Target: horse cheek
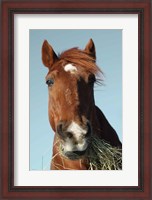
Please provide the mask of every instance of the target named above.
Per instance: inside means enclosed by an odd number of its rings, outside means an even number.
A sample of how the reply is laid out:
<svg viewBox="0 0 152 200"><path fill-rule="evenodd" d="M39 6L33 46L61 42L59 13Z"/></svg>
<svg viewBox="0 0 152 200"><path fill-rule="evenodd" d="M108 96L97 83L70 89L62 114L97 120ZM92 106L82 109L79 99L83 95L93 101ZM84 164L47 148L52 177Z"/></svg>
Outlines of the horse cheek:
<svg viewBox="0 0 152 200"><path fill-rule="evenodd" d="M55 133L56 128L55 125L55 114L52 107L50 100L49 102L49 107L48 111L50 111L48 113L49 117L49 121L52 128Z"/></svg>
<svg viewBox="0 0 152 200"><path fill-rule="evenodd" d="M55 133L55 123L54 118L53 118L49 116L49 121L52 128Z"/></svg>

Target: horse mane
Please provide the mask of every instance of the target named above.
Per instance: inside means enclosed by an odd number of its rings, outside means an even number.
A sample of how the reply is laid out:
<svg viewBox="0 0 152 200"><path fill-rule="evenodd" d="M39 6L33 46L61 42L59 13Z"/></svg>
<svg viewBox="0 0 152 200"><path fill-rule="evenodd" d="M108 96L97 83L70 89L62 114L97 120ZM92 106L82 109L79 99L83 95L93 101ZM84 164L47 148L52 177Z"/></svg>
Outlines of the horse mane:
<svg viewBox="0 0 152 200"><path fill-rule="evenodd" d="M60 54L59 57L60 61L64 61L63 60L67 62L73 63L74 65L79 66L83 68L89 72L96 75L99 73L102 73L101 69L96 65L95 58L94 58L90 55L88 54L84 51L77 48L72 48L70 49L65 51Z"/></svg>

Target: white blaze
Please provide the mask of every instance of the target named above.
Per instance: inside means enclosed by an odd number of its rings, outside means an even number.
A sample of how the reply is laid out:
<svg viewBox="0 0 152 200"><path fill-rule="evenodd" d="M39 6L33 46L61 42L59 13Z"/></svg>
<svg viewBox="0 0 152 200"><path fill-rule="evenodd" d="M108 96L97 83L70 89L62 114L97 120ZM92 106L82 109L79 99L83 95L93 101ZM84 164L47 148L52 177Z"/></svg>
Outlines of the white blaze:
<svg viewBox="0 0 152 200"><path fill-rule="evenodd" d="M71 64L68 64L64 66L64 69L66 72L70 71L68 72L75 73L77 70L77 68Z"/></svg>
<svg viewBox="0 0 152 200"><path fill-rule="evenodd" d="M72 132L75 137L75 138L79 139L79 138L82 134L86 134L87 132L87 130L86 130L81 127L76 123L73 121L69 126L67 130L68 132Z"/></svg>

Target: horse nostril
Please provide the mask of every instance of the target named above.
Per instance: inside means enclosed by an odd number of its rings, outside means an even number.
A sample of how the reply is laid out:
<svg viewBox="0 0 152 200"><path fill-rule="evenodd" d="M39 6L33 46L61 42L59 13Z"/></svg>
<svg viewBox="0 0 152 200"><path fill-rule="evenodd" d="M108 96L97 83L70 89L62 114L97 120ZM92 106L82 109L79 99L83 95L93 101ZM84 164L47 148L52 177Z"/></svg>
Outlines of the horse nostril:
<svg viewBox="0 0 152 200"><path fill-rule="evenodd" d="M66 122L60 121L57 125L56 131L61 138L64 139L69 138L70 140L73 136L73 133L68 131L66 131L66 126L67 126Z"/></svg>
<svg viewBox="0 0 152 200"><path fill-rule="evenodd" d="M57 132L59 135L63 137L63 122L59 122L57 126Z"/></svg>
<svg viewBox="0 0 152 200"><path fill-rule="evenodd" d="M72 138L73 136L74 135L70 132L67 132L66 134L68 138Z"/></svg>

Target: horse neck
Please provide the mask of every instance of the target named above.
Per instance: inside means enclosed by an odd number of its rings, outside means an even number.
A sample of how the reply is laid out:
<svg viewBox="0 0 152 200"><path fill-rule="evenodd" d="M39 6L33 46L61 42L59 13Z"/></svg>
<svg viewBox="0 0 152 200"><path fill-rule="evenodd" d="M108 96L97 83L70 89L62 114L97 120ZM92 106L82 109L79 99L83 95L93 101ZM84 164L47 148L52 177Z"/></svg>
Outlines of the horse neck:
<svg viewBox="0 0 152 200"><path fill-rule="evenodd" d="M88 168L87 161L86 159L70 160L61 155L60 148L60 140L57 136L56 134L55 134L53 146L53 155L51 163L51 170L87 170Z"/></svg>
<svg viewBox="0 0 152 200"><path fill-rule="evenodd" d="M95 110L94 112L92 124L93 134L97 136L101 139L103 139L109 143L113 146L117 147L122 148L122 145L116 132L110 124L106 118L101 110L96 106L95 105Z"/></svg>
<svg viewBox="0 0 152 200"><path fill-rule="evenodd" d="M94 135L96 135L100 134L101 128L100 129L101 123L102 122L98 119L96 106L94 104L94 106L91 113L90 119L92 127L92 131Z"/></svg>

